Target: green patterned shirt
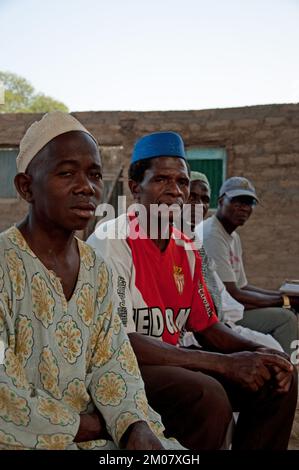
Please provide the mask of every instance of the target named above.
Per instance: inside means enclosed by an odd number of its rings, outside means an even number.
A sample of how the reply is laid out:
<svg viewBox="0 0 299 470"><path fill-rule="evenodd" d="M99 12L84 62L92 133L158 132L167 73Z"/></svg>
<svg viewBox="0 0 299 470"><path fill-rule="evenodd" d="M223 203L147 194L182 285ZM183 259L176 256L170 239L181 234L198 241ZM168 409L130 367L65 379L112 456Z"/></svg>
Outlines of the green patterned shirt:
<svg viewBox="0 0 299 470"><path fill-rule="evenodd" d="M114 309L111 274L103 260L97 258L91 248L79 240L80 266L76 287L70 300L66 300L60 280L53 271L49 271L30 249L19 230L13 227L0 235L0 349L0 405L0 449L78 449L110 449L118 447L122 435L131 424L145 419L166 448L181 448L175 440L166 440L163 435L163 428L159 416L149 408L136 359L120 320ZM96 408L101 411L113 441L100 440L81 443L73 443L78 430L81 413L91 412Z"/></svg>

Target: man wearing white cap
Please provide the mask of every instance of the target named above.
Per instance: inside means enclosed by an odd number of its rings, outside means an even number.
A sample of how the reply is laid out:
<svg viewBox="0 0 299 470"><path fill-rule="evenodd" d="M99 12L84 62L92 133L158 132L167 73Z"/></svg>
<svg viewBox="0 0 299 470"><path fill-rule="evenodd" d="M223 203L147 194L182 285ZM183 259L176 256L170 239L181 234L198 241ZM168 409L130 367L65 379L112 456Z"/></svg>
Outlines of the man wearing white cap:
<svg viewBox="0 0 299 470"><path fill-rule="evenodd" d="M234 334L231 329L218 322L211 297L203 280L200 258L191 241L173 226L176 205L180 217L182 207L189 197L189 174L182 137L174 132L157 132L142 137L136 142L129 171L129 186L138 207L134 214L125 214L98 227L88 241L102 257L111 263L117 281L118 311L129 333L130 340L137 357L149 402L160 413L167 432L174 436L186 447L195 450L213 450L223 448L226 434L232 420L232 406L240 411L236 434L233 440L233 449L283 449L287 447L297 399L296 373L288 360ZM207 350L188 350L179 346L180 333L186 329L194 333ZM158 231L152 237L151 229L154 222L158 223ZM153 204L162 210L156 216L153 212ZM165 224L165 208L169 208L169 218Z"/></svg>
<svg viewBox="0 0 299 470"><path fill-rule="evenodd" d="M249 218L254 208L259 201L254 187L250 181L243 177L231 177L223 183L219 193L218 209L215 215L203 222L203 232L204 246L209 256L215 260L217 272L232 297L245 306L244 316L236 322L236 324L267 334L271 334L279 343L285 352L290 355L292 351L291 346L293 341L297 339L297 321L296 316L290 309L289 299L284 296L280 292L263 289L248 284L243 264L241 240L236 230L238 226L243 226Z"/></svg>
<svg viewBox="0 0 299 470"><path fill-rule="evenodd" d="M1 344L0 385L0 449L114 449L120 447L128 449L163 449L162 442L166 447L177 448L178 443L164 439L163 428L158 415L149 409L136 359L118 316L115 312L110 272L103 260L96 257L92 249L74 237L75 230L82 230L94 213L103 189L101 160L96 139L72 115L57 112L46 115L30 127L21 142L17 163L18 172L15 181L18 192L29 205L29 212L23 221L0 235L0 340Z"/></svg>

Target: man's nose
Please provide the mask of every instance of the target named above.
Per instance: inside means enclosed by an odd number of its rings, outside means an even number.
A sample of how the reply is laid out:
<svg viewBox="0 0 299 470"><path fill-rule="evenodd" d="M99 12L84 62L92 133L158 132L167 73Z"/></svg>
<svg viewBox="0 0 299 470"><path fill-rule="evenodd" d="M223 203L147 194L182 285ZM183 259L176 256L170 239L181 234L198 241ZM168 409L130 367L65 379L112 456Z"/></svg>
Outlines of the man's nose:
<svg viewBox="0 0 299 470"><path fill-rule="evenodd" d="M170 180L168 183L167 189L169 193L170 193L177 196L182 194L182 190L178 182L174 180Z"/></svg>
<svg viewBox="0 0 299 470"><path fill-rule="evenodd" d="M242 202L240 205L240 209L245 212L247 213L251 213L252 211L252 207L249 203L245 202Z"/></svg>
<svg viewBox="0 0 299 470"><path fill-rule="evenodd" d="M95 189L93 184L89 179L87 175L83 173L81 173L77 175L76 182L75 191L79 193L90 194L95 194Z"/></svg>

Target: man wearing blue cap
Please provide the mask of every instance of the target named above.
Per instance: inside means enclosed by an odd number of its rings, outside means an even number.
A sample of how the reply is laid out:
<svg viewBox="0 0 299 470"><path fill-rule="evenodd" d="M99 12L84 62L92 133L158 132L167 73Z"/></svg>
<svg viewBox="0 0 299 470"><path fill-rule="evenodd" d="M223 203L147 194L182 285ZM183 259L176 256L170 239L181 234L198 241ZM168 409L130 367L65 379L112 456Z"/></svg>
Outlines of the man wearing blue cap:
<svg viewBox="0 0 299 470"><path fill-rule="evenodd" d="M238 336L225 326L218 323L211 298L203 280L200 257L188 238L174 228L172 221L176 213L175 205L180 212L189 195L189 174L182 138L174 132L159 132L142 137L135 145L129 172L129 187L138 206L137 213L128 214L100 225L88 241L112 266L119 298L118 311L126 327L139 364L149 401L161 414L167 432L172 434L187 448L196 450L219 449L223 447L226 434L232 420L232 407L241 411L233 444L234 449L286 449L296 406L297 393L296 376L292 365L288 360ZM201 350L190 350L179 347L180 332L185 329L193 332L207 351ZM156 222L158 227L156 238L152 236L151 225ZM168 210L169 222L165 223L165 206ZM153 213L153 205L162 210Z"/></svg>

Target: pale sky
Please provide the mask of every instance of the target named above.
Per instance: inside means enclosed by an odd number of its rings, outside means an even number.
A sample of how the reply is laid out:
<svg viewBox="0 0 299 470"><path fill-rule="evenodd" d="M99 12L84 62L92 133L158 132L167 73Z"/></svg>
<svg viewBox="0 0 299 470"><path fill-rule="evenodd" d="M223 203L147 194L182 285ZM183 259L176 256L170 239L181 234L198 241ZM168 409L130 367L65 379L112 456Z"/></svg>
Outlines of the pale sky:
<svg viewBox="0 0 299 470"><path fill-rule="evenodd" d="M0 0L0 70L14 72L28 79L38 92L42 92L64 102L71 111L106 110L182 110L231 107L261 104L299 102L299 0L50 0Z"/></svg>

